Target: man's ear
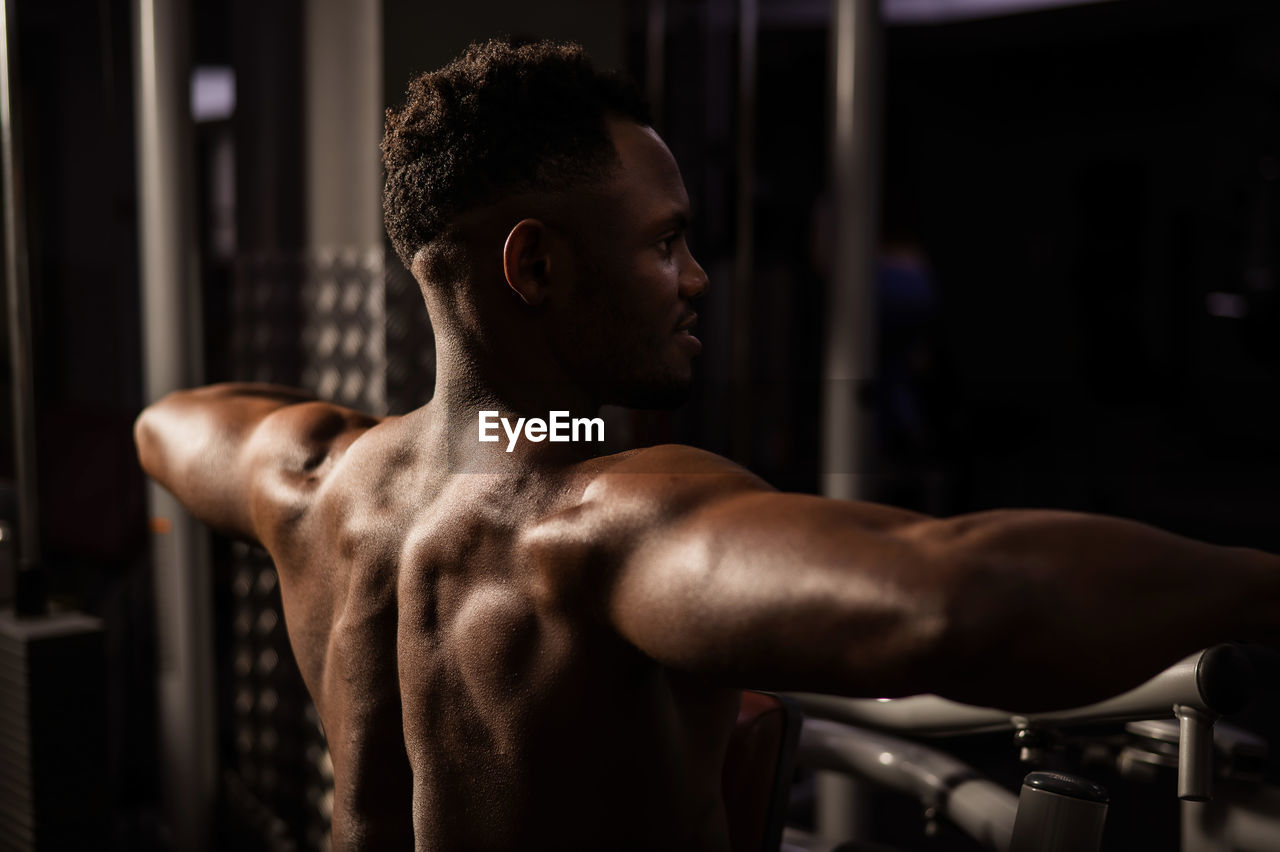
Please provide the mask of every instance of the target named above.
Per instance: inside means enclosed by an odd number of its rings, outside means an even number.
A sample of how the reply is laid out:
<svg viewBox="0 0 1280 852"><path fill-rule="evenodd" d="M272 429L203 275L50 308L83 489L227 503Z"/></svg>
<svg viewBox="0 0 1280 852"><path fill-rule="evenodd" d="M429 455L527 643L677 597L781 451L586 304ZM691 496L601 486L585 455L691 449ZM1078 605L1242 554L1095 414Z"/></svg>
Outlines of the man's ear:
<svg viewBox="0 0 1280 852"><path fill-rule="evenodd" d="M508 285L528 306L539 306L546 298L550 283L551 261L551 242L549 230L540 220L528 218L520 221L510 231L505 242L503 255L504 273Z"/></svg>

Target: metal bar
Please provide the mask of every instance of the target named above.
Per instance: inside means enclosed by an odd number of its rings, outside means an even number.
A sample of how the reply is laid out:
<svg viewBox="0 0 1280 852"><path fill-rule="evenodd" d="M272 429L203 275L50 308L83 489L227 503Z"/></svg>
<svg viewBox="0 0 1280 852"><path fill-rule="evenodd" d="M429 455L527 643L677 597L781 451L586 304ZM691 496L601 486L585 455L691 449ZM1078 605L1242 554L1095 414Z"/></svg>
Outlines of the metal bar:
<svg viewBox="0 0 1280 852"><path fill-rule="evenodd" d="M1189 656L1126 692L1085 706L1035 713L1025 713L958 703L932 695L919 695L889 700L843 697L794 692L792 696L808 715L917 737L983 733L1027 727L1045 728L1169 717L1178 706L1213 716L1215 709L1236 712L1244 705L1215 706L1214 697L1203 687L1209 678L1233 680L1242 694L1251 691L1256 676L1246 663L1220 651L1229 646L1216 646Z"/></svg>
<svg viewBox="0 0 1280 852"><path fill-rule="evenodd" d="M982 778L969 766L938 750L884 733L825 720L805 718L801 734L798 762L804 766L856 775L874 782L878 788L888 788L913 797L939 817L948 819L990 849L1007 850L1013 832L1019 797L989 780Z"/></svg>
<svg viewBox="0 0 1280 852"><path fill-rule="evenodd" d="M831 76L832 108L830 170L833 256L827 294L822 393L822 490L826 496L843 499L866 499L871 497L868 473L872 421L867 395L875 375L876 331L873 256L877 234L877 183L879 122L878 59L879 15L878 0L831 0L829 67ZM817 822L824 835L849 839L865 839L868 821L868 800L853 780L821 772L817 780Z"/></svg>
<svg viewBox="0 0 1280 852"><path fill-rule="evenodd" d="M872 424L869 395L876 373L876 301L874 287L874 255L878 233L878 166L880 125L879 12L876 0L832 0L830 85L834 95L830 162L833 211L833 265L829 283L823 375L823 490L826 495L851 500L871 497L868 467Z"/></svg>
<svg viewBox="0 0 1280 852"><path fill-rule="evenodd" d="M750 386L753 377L751 358L753 291L755 283L754 223L755 219L755 131L757 96L757 60L759 13L758 0L739 0L736 147L736 184L735 269L732 299L733 335L732 387L735 413L732 441L732 455L741 463L750 464L754 421L751 410L753 395Z"/></svg>
<svg viewBox="0 0 1280 852"><path fill-rule="evenodd" d="M18 518L16 611L22 615L39 615L45 611L45 596L42 582L37 491L35 405L33 381L33 357L24 183L22 171L21 117L18 99L17 70L17 38L14 15L16 0L4 0L0 5L0 165L4 184L5 271L13 381L12 396L15 462L18 494Z"/></svg>
<svg viewBox="0 0 1280 852"><path fill-rule="evenodd" d="M1200 802L1212 799L1214 743L1213 729L1217 716L1194 707L1179 704L1173 708L1179 723L1178 780L1178 797L1185 801Z"/></svg>
<svg viewBox="0 0 1280 852"><path fill-rule="evenodd" d="M667 0L648 0L646 12L645 43L646 60L645 65L645 93L650 105L655 130L662 133L664 123L664 108L667 16Z"/></svg>
<svg viewBox="0 0 1280 852"><path fill-rule="evenodd" d="M182 0L134 0L134 58L140 266L143 321L144 391L152 401L175 389L200 383L202 342L194 230L191 120L189 107L188 4ZM150 482L148 494L153 521L152 547L159 653L158 689L163 790L175 848L197 850L208 848L216 788L213 713L211 582L207 533L165 490Z"/></svg>

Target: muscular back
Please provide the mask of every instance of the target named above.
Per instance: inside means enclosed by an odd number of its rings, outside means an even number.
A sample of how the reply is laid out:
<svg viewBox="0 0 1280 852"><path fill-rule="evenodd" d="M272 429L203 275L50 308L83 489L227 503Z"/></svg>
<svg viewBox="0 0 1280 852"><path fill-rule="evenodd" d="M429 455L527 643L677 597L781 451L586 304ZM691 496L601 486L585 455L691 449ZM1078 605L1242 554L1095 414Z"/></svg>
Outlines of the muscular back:
<svg viewBox="0 0 1280 852"><path fill-rule="evenodd" d="M276 518L262 536L278 563L289 635L324 724L335 768L334 839L336 848L408 847L411 825L419 849L551 847L562 848L715 849L727 846L718 784L725 743L737 706L737 691L713 687L660 666L620 636L597 604L610 567L593 561L593 548L581 545L601 524L606 509L583 499L610 459L559 467L525 467L517 459L494 457L511 470L449 473L424 435L431 415L427 409L365 429L324 460L322 478L275 490L273 500L288 511L259 506L258 513Z"/></svg>
<svg viewBox="0 0 1280 852"><path fill-rule="evenodd" d="M1054 511L998 511L937 520L882 506L777 492L729 461L686 447L661 447L581 462L474 443L474 411L450 425L430 407L382 421L277 388L228 384L173 394L144 411L136 427L141 464L201 519L223 531L264 544L278 563L289 636L324 725L335 765L334 839L336 848L490 849L527 847L721 849L727 846L718 777L738 693L719 684L880 696L933 692L957 700L1028 710L1082 704L1127 689L1193 650L1239 634L1273 636L1280 619L1280 562L1268 553L1202 544L1123 520Z"/></svg>

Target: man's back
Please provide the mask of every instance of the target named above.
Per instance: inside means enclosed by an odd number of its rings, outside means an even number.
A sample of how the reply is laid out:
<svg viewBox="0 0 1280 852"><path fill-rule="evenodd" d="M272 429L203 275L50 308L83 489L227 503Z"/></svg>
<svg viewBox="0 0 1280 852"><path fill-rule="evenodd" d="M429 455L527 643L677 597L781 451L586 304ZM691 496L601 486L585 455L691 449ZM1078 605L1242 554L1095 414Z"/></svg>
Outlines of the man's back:
<svg viewBox="0 0 1280 852"><path fill-rule="evenodd" d="M384 422L356 437L341 457L327 459L304 512L279 514L280 532L266 535L278 564L290 637L325 727L335 765L334 843L375 848L408 842L410 798L418 848L726 848L727 840L719 795L720 769L739 694L666 670L623 639L596 605L611 568L577 545L620 521L607 507L583 498L591 483L621 457L561 466L529 466L502 454L467 462L471 469L449 471L444 447L430 445L429 408ZM279 492L275 498L296 505L294 497ZM475 469L490 462L506 469Z"/></svg>
<svg viewBox="0 0 1280 852"><path fill-rule="evenodd" d="M779 493L727 460L687 447L657 447L582 462L543 443L509 455L493 445L465 444L475 417L446 420L436 405L383 422L279 387L228 385L175 393L147 409L136 426L142 465L209 525L266 546L277 562L290 637L334 754L334 848L416 848L726 848L719 777L738 695L729 685L885 696L932 692L957 700L1025 710L1084 703L1126 689L1193 650L1233 636L1275 637L1280 618L1280 561L1268 554L1195 542L1121 519L1027 509L932 519L884 506Z"/></svg>

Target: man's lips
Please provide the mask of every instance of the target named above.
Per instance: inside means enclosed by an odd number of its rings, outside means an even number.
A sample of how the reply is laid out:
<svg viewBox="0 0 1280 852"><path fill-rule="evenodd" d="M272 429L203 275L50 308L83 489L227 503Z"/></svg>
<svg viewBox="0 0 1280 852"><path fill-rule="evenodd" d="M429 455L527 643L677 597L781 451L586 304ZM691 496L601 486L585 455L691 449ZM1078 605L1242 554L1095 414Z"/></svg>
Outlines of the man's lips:
<svg viewBox="0 0 1280 852"><path fill-rule="evenodd" d="M683 319L676 328L675 335L691 349L691 354L696 355L701 351L702 345L700 340L691 333L691 330L697 322L697 313L692 313Z"/></svg>

